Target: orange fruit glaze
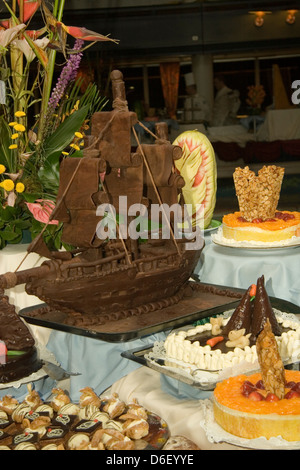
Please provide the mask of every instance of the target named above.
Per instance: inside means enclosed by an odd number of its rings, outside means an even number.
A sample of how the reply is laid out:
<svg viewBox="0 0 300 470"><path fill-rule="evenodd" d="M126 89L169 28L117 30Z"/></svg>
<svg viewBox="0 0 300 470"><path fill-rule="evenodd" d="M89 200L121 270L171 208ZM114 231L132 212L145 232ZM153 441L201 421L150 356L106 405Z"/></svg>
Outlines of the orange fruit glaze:
<svg viewBox="0 0 300 470"><path fill-rule="evenodd" d="M231 409L241 412L245 412L257 414L269 414L274 413L280 415L296 415L300 414L300 397L295 397L288 399L282 399L277 401L271 402L263 400L261 401L253 401L241 393L241 387L244 381L248 380L255 385L261 378L260 372L249 376L243 375L232 377L217 384L213 394L217 401L217 402ZM300 382L300 371L286 370L285 373L286 382L294 381L295 382ZM264 394L264 390L257 390L262 394Z"/></svg>
<svg viewBox="0 0 300 470"><path fill-rule="evenodd" d="M224 215L223 219L223 223L230 227L258 227L264 230L281 230L291 226L296 225L300 223L300 212L282 211L282 213L287 214L293 214L295 218L284 221L285 220L275 218L271 221L267 221L256 223L238 220L239 217L241 217L241 212L236 212Z"/></svg>

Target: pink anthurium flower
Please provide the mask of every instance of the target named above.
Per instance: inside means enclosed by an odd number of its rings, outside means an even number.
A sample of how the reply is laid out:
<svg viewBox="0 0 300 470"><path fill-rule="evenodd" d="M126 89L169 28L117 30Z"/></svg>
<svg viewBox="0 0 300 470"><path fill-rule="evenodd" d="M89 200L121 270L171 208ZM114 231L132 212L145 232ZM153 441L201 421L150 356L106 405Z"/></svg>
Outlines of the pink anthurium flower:
<svg viewBox="0 0 300 470"><path fill-rule="evenodd" d="M55 206L54 202L50 200L39 199L34 203L26 203L27 206L30 211L33 215L36 220L43 223L53 225L58 225L60 221L54 220L50 221L50 217L52 213L55 208Z"/></svg>

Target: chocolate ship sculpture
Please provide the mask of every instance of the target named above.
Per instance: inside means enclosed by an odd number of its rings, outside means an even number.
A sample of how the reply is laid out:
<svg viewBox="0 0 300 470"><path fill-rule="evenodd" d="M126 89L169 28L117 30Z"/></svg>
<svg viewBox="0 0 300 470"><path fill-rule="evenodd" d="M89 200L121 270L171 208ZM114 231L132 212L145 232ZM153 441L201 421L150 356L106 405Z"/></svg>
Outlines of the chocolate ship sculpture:
<svg viewBox="0 0 300 470"><path fill-rule="evenodd" d="M48 258L41 266L4 274L0 278L0 287L6 289L25 283L26 292L39 298L53 308L67 312L74 311L84 314L101 315L117 312L128 312L143 305L151 304L161 308L179 300L181 292L194 270L204 244L197 249L187 249L186 244L196 242L189 237L176 239L170 223L170 237L139 241L122 235L118 224L116 239L103 239L97 236L96 229L103 216L97 214L97 206L108 202L115 208L117 216L121 218L119 196L127 196L127 208L137 203L149 207L154 204L171 206L178 203L178 196L184 184L183 178L174 171L174 159L181 158L181 148L173 145L167 140L167 130L163 127L157 127L154 144L140 144L135 128L139 122L135 113L128 110L122 73L116 70L112 72L113 111L95 113L92 118L91 133L87 140L87 146L82 158L68 157L62 161L60 169L60 183L55 209L51 217L63 223L63 241L74 247L73 251L50 252L43 242L42 233L29 245L28 251L37 253ZM132 152L132 134L137 138L137 150Z"/></svg>

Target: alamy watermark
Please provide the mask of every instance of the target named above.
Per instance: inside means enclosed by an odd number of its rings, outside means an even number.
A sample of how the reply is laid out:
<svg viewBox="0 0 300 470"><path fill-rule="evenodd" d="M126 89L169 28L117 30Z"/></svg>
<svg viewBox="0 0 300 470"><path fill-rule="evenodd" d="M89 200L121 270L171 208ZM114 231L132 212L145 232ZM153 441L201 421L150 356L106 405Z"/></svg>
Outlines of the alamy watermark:
<svg viewBox="0 0 300 470"><path fill-rule="evenodd" d="M119 206L117 212L113 205L108 203L102 204L97 207L96 215L102 217L97 225L96 232L97 237L101 240L122 238L124 241L128 238L133 240L162 239L184 239L189 242L185 244L186 250L192 250L201 248L203 244L204 222L204 206L201 204L192 205L188 204L181 205L177 203L170 206L167 204L152 204L149 208L143 204L137 203L128 207L127 200L127 196L119 196Z"/></svg>
<svg viewBox="0 0 300 470"><path fill-rule="evenodd" d="M292 82L292 89L294 89L296 90L292 93L291 100L294 105L299 105L300 103L300 80L296 80Z"/></svg>

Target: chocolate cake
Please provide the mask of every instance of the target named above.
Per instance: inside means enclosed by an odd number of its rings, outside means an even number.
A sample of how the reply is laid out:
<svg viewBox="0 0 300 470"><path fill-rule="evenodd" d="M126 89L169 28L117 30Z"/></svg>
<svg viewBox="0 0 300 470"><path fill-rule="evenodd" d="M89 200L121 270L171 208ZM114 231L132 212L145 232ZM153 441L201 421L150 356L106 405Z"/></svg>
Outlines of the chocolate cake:
<svg viewBox="0 0 300 470"><path fill-rule="evenodd" d="M8 297L4 295L3 291L0 291L0 339L5 345L4 353L0 354L0 383L5 384L11 382L16 381L28 376L37 371L42 367L42 363L39 358L34 339L24 321L18 315L15 310L14 306L9 303Z"/></svg>
<svg viewBox="0 0 300 470"><path fill-rule="evenodd" d="M216 344L215 349L220 349L224 352L234 348L226 346L224 344L228 341L230 332L244 329L244 335L250 335L249 340L251 345L255 344L259 333L262 331L267 320L269 320L272 328L273 333L277 336L281 336L282 329L277 320L271 305L270 300L265 288L264 281L264 274L261 277L257 279L256 290L256 295L251 297L250 293L252 285L249 287L243 296L239 304L234 311L225 326L221 328L219 333L224 339ZM200 341L200 344L206 344L207 340L215 336L207 332L206 334L198 335L189 338L191 342Z"/></svg>
<svg viewBox="0 0 300 470"><path fill-rule="evenodd" d="M257 284L249 287L236 308L228 318L224 315L215 318L211 317L209 322L194 326L188 330L176 331L167 336L164 345L167 358L174 359L181 362L196 365L199 369L212 370L221 370L238 364L245 361L251 364L257 362L256 341L258 336L268 321L273 333L276 337L281 354L286 360L290 359L297 350L300 337L300 324L297 319L283 320L282 312L274 312L264 285L264 275L257 279Z"/></svg>

